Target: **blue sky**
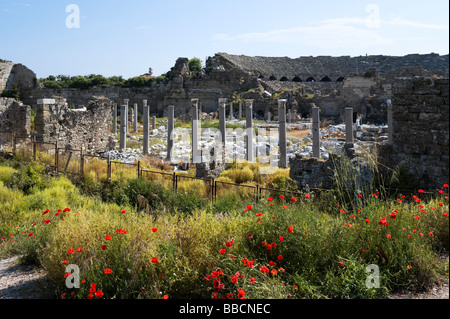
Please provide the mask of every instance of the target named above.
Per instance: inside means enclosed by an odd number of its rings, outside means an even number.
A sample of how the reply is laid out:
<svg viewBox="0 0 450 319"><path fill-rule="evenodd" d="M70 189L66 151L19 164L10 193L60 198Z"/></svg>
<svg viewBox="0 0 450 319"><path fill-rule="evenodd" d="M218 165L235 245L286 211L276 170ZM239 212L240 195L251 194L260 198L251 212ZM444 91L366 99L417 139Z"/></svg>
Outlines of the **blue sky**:
<svg viewBox="0 0 450 319"><path fill-rule="evenodd" d="M0 58L26 65L41 77L60 74L73 75L102 74L106 76L121 75L127 78L146 73L151 66L157 76L170 70L178 57L199 57L202 61L218 52L256 56L286 56L290 57L328 55L335 56L347 55L356 56L368 54L403 55L413 53L449 54L449 5L447 0L388 0L375 1L355 0L326 1L322 0L309 1L291 0L228 0L224 1L208 0L121 0L0 0ZM69 28L65 25L69 14L65 8L71 4L77 5L80 11L80 28Z"/></svg>

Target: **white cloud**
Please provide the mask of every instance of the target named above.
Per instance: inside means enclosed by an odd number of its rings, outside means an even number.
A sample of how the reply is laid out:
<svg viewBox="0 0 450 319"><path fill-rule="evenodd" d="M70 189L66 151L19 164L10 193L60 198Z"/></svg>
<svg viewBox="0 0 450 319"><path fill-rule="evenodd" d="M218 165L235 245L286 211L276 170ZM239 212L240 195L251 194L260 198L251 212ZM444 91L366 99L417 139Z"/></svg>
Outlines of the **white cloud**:
<svg viewBox="0 0 450 319"><path fill-rule="evenodd" d="M370 29L359 28L350 25L335 23L322 23L316 26L299 27L295 28L273 30L265 32L247 33L234 36L223 34L217 34L213 36L216 41L231 41L254 42L269 42L283 44L292 44L313 46L323 48L327 48L373 46L385 45L393 42L393 39L383 38L376 30Z"/></svg>

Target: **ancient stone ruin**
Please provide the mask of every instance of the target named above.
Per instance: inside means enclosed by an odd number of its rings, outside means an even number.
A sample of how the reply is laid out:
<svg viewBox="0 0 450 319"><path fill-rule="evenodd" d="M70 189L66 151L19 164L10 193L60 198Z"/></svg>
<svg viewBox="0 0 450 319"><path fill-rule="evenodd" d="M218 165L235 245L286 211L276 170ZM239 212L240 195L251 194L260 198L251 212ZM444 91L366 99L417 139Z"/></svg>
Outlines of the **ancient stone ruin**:
<svg viewBox="0 0 450 319"><path fill-rule="evenodd" d="M127 142L131 133L138 134L139 119L142 114L144 136L137 140L142 146L142 151L134 150L135 155L155 155L166 161L197 164L197 176L204 178L217 177L229 161L265 159L274 167L289 168L291 178L297 181L299 188L332 187L330 167L339 161L339 156L345 155L358 164L359 148L367 145L378 150L379 161L392 171L402 166L425 188L432 188L448 178L448 55L426 54L413 54L401 57L384 56L275 58L242 56L219 53L206 61L206 68L196 73L190 72L188 58L179 58L165 80L140 88L116 86L104 87L100 86L84 89L62 88L57 90L44 88L37 83L35 74L23 66L8 62L0 63L0 89L20 88L21 102L6 98L0 99L0 130L21 135L34 135L37 141L48 143L58 143L59 148L80 149L93 153L125 154L129 150ZM181 135L174 125L176 119L192 123L192 129L187 132L188 140L176 140ZM306 129L312 133L298 141L288 140L287 136L292 129ZM202 128L202 121L219 118L219 131ZM228 130L227 123L242 127L241 131ZM166 117L162 125L156 123L156 118ZM265 131L275 130L277 134L273 136ZM329 123L325 129L321 124ZM35 114L33 123L31 113Z"/></svg>

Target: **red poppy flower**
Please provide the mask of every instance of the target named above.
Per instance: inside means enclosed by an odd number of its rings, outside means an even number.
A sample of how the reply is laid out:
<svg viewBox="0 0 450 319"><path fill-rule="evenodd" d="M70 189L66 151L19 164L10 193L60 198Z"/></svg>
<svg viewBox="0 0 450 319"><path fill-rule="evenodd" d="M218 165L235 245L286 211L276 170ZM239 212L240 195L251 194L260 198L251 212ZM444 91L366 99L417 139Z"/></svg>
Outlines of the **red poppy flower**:
<svg viewBox="0 0 450 319"><path fill-rule="evenodd" d="M424 191L421 189L418 190L419 193L423 193Z"/></svg>
<svg viewBox="0 0 450 319"><path fill-rule="evenodd" d="M226 252L226 250L224 249L220 249L220 252L223 256Z"/></svg>
<svg viewBox="0 0 450 319"><path fill-rule="evenodd" d="M448 188L450 186L448 184L444 184L443 186L444 188Z"/></svg>
<svg viewBox="0 0 450 319"><path fill-rule="evenodd" d="M362 194L358 194L358 197L361 198L364 196Z"/></svg>
<svg viewBox="0 0 450 319"><path fill-rule="evenodd" d="M31 231L28 235L28 237L30 237L34 235Z"/></svg>
<svg viewBox="0 0 450 319"><path fill-rule="evenodd" d="M110 240L112 237L108 235L104 238L107 240Z"/></svg>
<svg viewBox="0 0 450 319"><path fill-rule="evenodd" d="M370 223L370 220L368 219L364 220L367 222L365 223Z"/></svg>
<svg viewBox="0 0 450 319"><path fill-rule="evenodd" d="M305 194L304 197L306 198L310 198L310 195L309 194Z"/></svg>
<svg viewBox="0 0 450 319"><path fill-rule="evenodd" d="M272 201L273 199L273 197L269 197L268 200L268 201Z"/></svg>
<svg viewBox="0 0 450 319"><path fill-rule="evenodd" d="M158 264L158 260L157 257L153 257L151 260L152 263L154 264Z"/></svg>
<svg viewBox="0 0 450 319"><path fill-rule="evenodd" d="M67 264L67 262L69 261L66 260L62 261L62 264Z"/></svg>
<svg viewBox="0 0 450 319"><path fill-rule="evenodd" d="M103 245L100 247L102 250L106 250L107 248L107 246L106 245Z"/></svg>
<svg viewBox="0 0 450 319"><path fill-rule="evenodd" d="M64 211L62 212L68 212L72 210L68 208L66 208L62 210Z"/></svg>
<svg viewBox="0 0 450 319"><path fill-rule="evenodd" d="M245 299L245 293L243 289L238 288L237 290L238 292L238 298L241 299Z"/></svg>
<svg viewBox="0 0 450 319"><path fill-rule="evenodd" d="M295 197L291 197L291 200L296 202L297 200Z"/></svg>
<svg viewBox="0 0 450 319"><path fill-rule="evenodd" d="M294 230L293 226L289 226L288 228L288 232L291 233L293 233Z"/></svg>
<svg viewBox="0 0 450 319"><path fill-rule="evenodd" d="M253 283L257 280L253 277L249 279L250 284L251 283Z"/></svg>
<svg viewBox="0 0 450 319"><path fill-rule="evenodd" d="M280 195L280 199L284 199L286 198L282 195Z"/></svg>
<svg viewBox="0 0 450 319"><path fill-rule="evenodd" d="M257 218L258 217L263 216L263 214L261 213L256 213Z"/></svg>
<svg viewBox="0 0 450 319"><path fill-rule="evenodd" d="M284 239L281 235L279 238L280 241L283 241Z"/></svg>
<svg viewBox="0 0 450 319"><path fill-rule="evenodd" d="M102 291L100 290L98 290L95 294L96 297L98 298L102 298L104 295Z"/></svg>
<svg viewBox="0 0 450 319"><path fill-rule="evenodd" d="M121 211L122 214L125 214L126 212L125 208L124 210Z"/></svg>
<svg viewBox="0 0 450 319"><path fill-rule="evenodd" d="M260 267L260 272L263 273L269 273L269 269L265 266L261 266L263 267Z"/></svg>
<svg viewBox="0 0 450 319"><path fill-rule="evenodd" d="M44 215L46 214L49 213L50 210L48 209L46 210L41 214Z"/></svg>
<svg viewBox="0 0 450 319"><path fill-rule="evenodd" d="M343 262L339 262L338 264L339 266L343 266L344 265Z"/></svg>
<svg viewBox="0 0 450 319"><path fill-rule="evenodd" d="M82 251L82 247L80 247L75 251L80 252Z"/></svg>
<svg viewBox="0 0 450 319"><path fill-rule="evenodd" d="M388 234L387 233L386 238L390 239L392 237L390 236L392 235Z"/></svg>
<svg viewBox="0 0 450 319"><path fill-rule="evenodd" d="M169 296L167 295L163 295L162 299L169 299Z"/></svg>
<svg viewBox="0 0 450 319"><path fill-rule="evenodd" d="M75 253L73 252L76 251L72 248L71 248L66 252L69 254Z"/></svg>
<svg viewBox="0 0 450 319"><path fill-rule="evenodd" d="M252 206L250 205L249 206L248 204L247 209L249 212L252 208Z"/></svg>
<svg viewBox="0 0 450 319"><path fill-rule="evenodd" d="M152 232L157 232L158 229L156 228L152 228Z"/></svg>
<svg viewBox="0 0 450 319"><path fill-rule="evenodd" d="M110 268L106 268L104 271L105 274L111 274L112 270Z"/></svg>

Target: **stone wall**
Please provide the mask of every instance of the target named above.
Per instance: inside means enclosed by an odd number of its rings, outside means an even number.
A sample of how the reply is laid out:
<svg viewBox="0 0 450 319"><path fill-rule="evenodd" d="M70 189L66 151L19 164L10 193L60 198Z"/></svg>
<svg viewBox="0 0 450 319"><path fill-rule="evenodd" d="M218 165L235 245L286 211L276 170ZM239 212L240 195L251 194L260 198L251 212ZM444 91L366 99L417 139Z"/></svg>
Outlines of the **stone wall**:
<svg viewBox="0 0 450 319"><path fill-rule="evenodd" d="M415 77L411 78L399 78L395 80L392 87L393 93L392 101L393 115L393 128L392 145L380 145L380 160L391 168L395 168L399 165L403 166L418 184L421 188L433 189L440 187L449 180L449 79L435 79L423 77Z"/></svg>
<svg viewBox="0 0 450 319"><path fill-rule="evenodd" d="M21 64L16 64L12 62L0 62L0 93L6 89L12 89L16 83L22 90L24 90L38 87L38 83L37 81L36 74L25 66Z"/></svg>
<svg viewBox="0 0 450 319"><path fill-rule="evenodd" d="M103 97L98 98L94 98L88 103L84 109L70 109L65 99L58 97L54 97L53 100L38 103L37 114L34 122L37 132L37 141L49 143L58 143L58 147L78 150L84 147L87 153L99 153L104 152L112 148L112 118L113 110L111 101Z"/></svg>
<svg viewBox="0 0 450 319"><path fill-rule="evenodd" d="M0 98L0 131L11 132L15 132L16 136L23 137L30 135L31 131L31 127L30 123L31 119L31 110L30 106L23 104L11 98ZM0 133L0 143L6 139L10 139L10 137Z"/></svg>
<svg viewBox="0 0 450 319"><path fill-rule="evenodd" d="M336 167L339 156L332 154L328 160L319 160L315 158L304 158L298 155L290 159L289 164L290 169L289 176L292 180L296 181L299 189L304 191L315 188L330 189L333 187L333 180L334 170Z"/></svg>

